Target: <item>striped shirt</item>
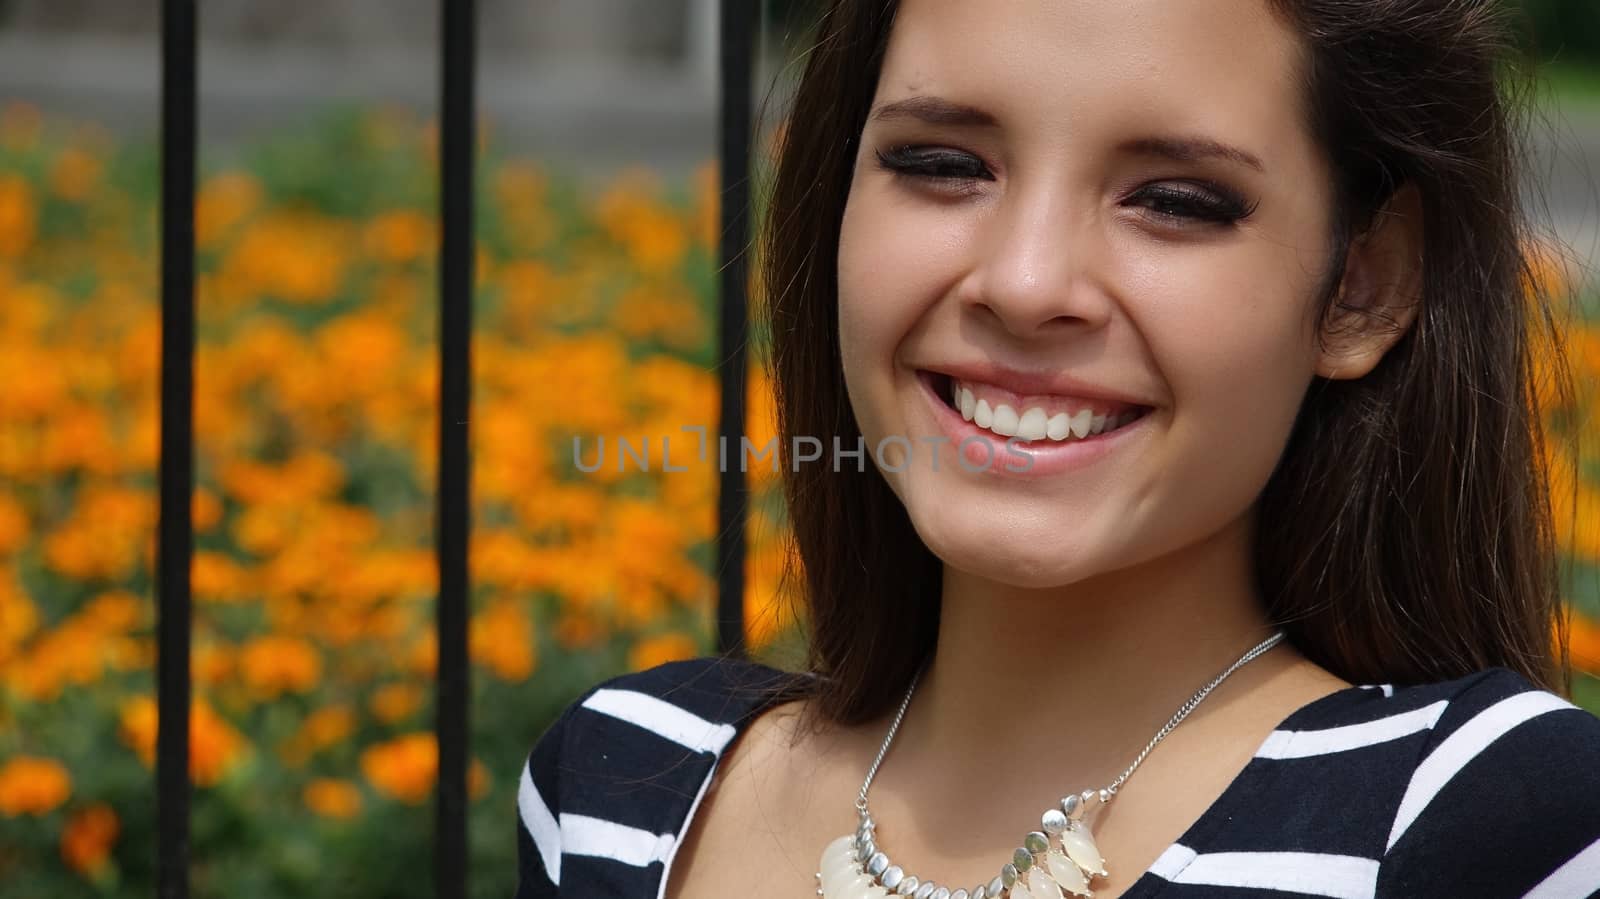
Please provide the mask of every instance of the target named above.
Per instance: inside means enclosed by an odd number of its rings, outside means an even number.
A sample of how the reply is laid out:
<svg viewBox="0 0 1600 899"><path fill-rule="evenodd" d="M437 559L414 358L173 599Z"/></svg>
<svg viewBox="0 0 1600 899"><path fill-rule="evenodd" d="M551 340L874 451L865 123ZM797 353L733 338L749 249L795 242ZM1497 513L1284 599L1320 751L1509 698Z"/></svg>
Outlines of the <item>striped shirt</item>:
<svg viewBox="0 0 1600 899"><path fill-rule="evenodd" d="M1519 897L1562 899L1600 895L1600 719L1503 667L1443 682L1418 686L1356 685L1313 700L1281 721L1219 798L1122 895L1128 899L1216 899L1220 897ZM580 695L538 739L521 774L518 801L519 899L661 899L676 850L711 781L724 749L758 714L781 700L800 677L755 662L704 656L614 677Z"/></svg>

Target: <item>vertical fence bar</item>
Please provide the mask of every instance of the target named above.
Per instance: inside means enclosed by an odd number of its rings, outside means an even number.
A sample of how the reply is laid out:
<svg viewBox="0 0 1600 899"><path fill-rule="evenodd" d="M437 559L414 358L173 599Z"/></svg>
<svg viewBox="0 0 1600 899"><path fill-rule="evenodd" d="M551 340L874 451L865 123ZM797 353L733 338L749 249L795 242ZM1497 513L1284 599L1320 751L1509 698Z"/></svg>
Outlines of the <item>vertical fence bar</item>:
<svg viewBox="0 0 1600 899"><path fill-rule="evenodd" d="M157 895L163 899L186 899L188 888L190 782L188 777L190 686L193 435L192 425L195 322L194 295L194 205L196 149L196 0L163 0L161 51L161 177L160 248L162 315L161 344L159 499L157 567L158 711L157 764Z"/></svg>
<svg viewBox="0 0 1600 899"><path fill-rule="evenodd" d="M719 27L720 136L719 273L720 312L718 354L722 373L719 422L719 480L717 540L718 588L717 643L718 651L744 655L745 525L748 501L746 478L741 464L746 417L747 321L747 287L750 189L749 185L754 49L760 18L760 0L721 0Z"/></svg>
<svg viewBox="0 0 1600 899"><path fill-rule="evenodd" d="M441 243L440 254L440 412L437 488L437 557L438 561L436 723L438 770L435 833L436 896L465 897L467 890L467 790L469 669L467 631L469 608L468 544L470 529L470 494L469 419L471 377L470 350L474 273L473 195L476 136L474 84L475 66L475 0L441 0L441 107L439 137Z"/></svg>

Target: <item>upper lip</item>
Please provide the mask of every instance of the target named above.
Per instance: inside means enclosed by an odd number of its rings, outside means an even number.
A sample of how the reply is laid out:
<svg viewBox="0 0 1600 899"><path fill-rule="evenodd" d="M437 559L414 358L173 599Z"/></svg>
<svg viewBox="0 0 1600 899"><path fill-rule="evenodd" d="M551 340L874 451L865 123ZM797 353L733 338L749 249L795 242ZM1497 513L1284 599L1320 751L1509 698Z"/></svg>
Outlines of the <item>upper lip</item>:
<svg viewBox="0 0 1600 899"><path fill-rule="evenodd" d="M1149 402L1132 394L1110 388L1079 378L1060 370L1030 371L990 361L956 362L922 367L927 371L950 376L963 380L989 384L1023 396L1057 396L1106 401L1136 406L1152 406Z"/></svg>

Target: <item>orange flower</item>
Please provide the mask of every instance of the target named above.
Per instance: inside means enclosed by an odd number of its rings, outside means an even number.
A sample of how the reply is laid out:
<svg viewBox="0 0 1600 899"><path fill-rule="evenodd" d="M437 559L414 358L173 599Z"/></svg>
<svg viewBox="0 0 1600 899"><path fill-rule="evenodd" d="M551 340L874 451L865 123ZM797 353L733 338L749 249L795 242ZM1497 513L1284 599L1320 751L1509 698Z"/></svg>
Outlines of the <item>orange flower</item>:
<svg viewBox="0 0 1600 899"><path fill-rule="evenodd" d="M422 688L415 684L403 683L390 683L382 686L374 691L369 701L369 707L376 718L384 723L393 724L409 717L421 707L424 697Z"/></svg>
<svg viewBox="0 0 1600 899"><path fill-rule="evenodd" d="M375 257L389 263L407 263L418 259L433 250L435 243L433 222L429 217L413 210L396 210L378 216L365 227L364 239L367 251Z"/></svg>
<svg viewBox="0 0 1600 899"><path fill-rule="evenodd" d="M589 648L606 636L606 627L593 611L568 607L561 612L554 630L556 640L567 650L580 650Z"/></svg>
<svg viewBox="0 0 1600 899"><path fill-rule="evenodd" d="M73 814L63 829L60 846L61 856L68 866L82 874L91 876L103 869L109 860L110 852L120 833L120 821L114 810L107 804L97 803L86 807Z"/></svg>
<svg viewBox="0 0 1600 899"><path fill-rule="evenodd" d="M412 733L387 742L374 745L361 753L360 766L367 779L380 794L410 804L419 804L426 800L432 788L437 771L437 744L432 733Z"/></svg>
<svg viewBox="0 0 1600 899"><path fill-rule="evenodd" d="M117 589L100 593L93 598L74 616L86 626L103 633L122 633L138 625L144 617L145 603L140 597L126 590Z"/></svg>
<svg viewBox="0 0 1600 899"><path fill-rule="evenodd" d="M219 282L228 297L264 294L292 303L307 304L331 301L344 282L348 260L352 257L347 224L316 213L298 211L272 213L249 223L223 264Z"/></svg>
<svg viewBox="0 0 1600 899"><path fill-rule="evenodd" d="M106 578L119 580L127 577L138 561L141 546L152 542L158 515L157 496L148 490L99 484L79 488L72 512L66 521L44 540L45 560L54 571L78 579Z"/></svg>
<svg viewBox="0 0 1600 899"><path fill-rule="evenodd" d="M43 816L61 805L71 793L71 780L65 767L53 759L20 755L12 758L0 770L0 812L11 817L27 814Z"/></svg>
<svg viewBox="0 0 1600 899"><path fill-rule="evenodd" d="M344 820L354 817L360 812L362 802L359 788L346 780L330 778L319 778L311 781L304 790L302 798L308 808L320 816L333 819Z"/></svg>
<svg viewBox="0 0 1600 899"><path fill-rule="evenodd" d="M196 487L193 492L191 517L195 530L202 533L210 531L220 522L223 512L221 502L216 493L203 487Z"/></svg>
<svg viewBox="0 0 1600 899"><path fill-rule="evenodd" d="M1559 247L1540 240L1532 240L1524 248L1533 282L1527 286L1533 296L1562 297L1571 290L1572 280L1569 276L1571 262L1564 257Z"/></svg>
<svg viewBox="0 0 1600 899"><path fill-rule="evenodd" d="M24 540L29 536L29 523L27 515L20 502L8 495L0 494L0 556L10 555L20 549Z"/></svg>
<svg viewBox="0 0 1600 899"><path fill-rule="evenodd" d="M98 181L102 168L99 160L82 149L70 148L61 153L50 173L51 188L62 198L74 201L82 201L88 197Z"/></svg>
<svg viewBox="0 0 1600 899"><path fill-rule="evenodd" d="M201 700L196 700L191 707L190 730L190 777L196 785L209 786L218 783L249 749L243 737ZM147 767L154 765L158 725L158 709L154 698L141 695L125 703L120 714L120 736L125 743L133 748Z"/></svg>
<svg viewBox="0 0 1600 899"><path fill-rule="evenodd" d="M22 256L34 240L37 214L34 199L28 183L21 177L14 175L0 177L0 257L18 258Z"/></svg>
<svg viewBox="0 0 1600 899"><path fill-rule="evenodd" d="M217 644L209 642L200 642L193 646L191 656L191 666L195 683L206 686L219 684L232 678L235 668L233 648L225 644Z"/></svg>
<svg viewBox="0 0 1600 899"><path fill-rule="evenodd" d="M670 661L694 658L700 654L700 647L698 641L686 634L679 632L670 632L663 634L644 638L635 643L628 654L628 664L632 670L637 671L651 668Z"/></svg>
<svg viewBox="0 0 1600 899"><path fill-rule="evenodd" d="M747 557L747 572L744 610L746 638L752 648L758 650L765 648L776 638L795 623L792 603L783 587L783 570L788 552L788 544L775 540L763 541L756 537L754 548Z"/></svg>
<svg viewBox="0 0 1600 899"><path fill-rule="evenodd" d="M530 676L535 666L535 651L532 641L532 621L522 607L513 600L499 600L474 616L470 626L470 649L472 658L482 664L502 680L514 682L523 680Z"/></svg>
<svg viewBox="0 0 1600 899"><path fill-rule="evenodd" d="M432 630L428 629L414 639L405 660L408 669L415 673L431 677L437 673L437 644L436 637Z"/></svg>
<svg viewBox="0 0 1600 899"><path fill-rule="evenodd" d="M365 776L381 794L408 804L420 804L428 798L437 776L437 744L433 734L420 732L408 734L387 742L374 745L362 753L360 763ZM487 792L489 781L487 769L475 758L468 766L468 790L473 798L481 797Z"/></svg>
<svg viewBox="0 0 1600 899"><path fill-rule="evenodd" d="M296 733L281 748L285 761L292 766L302 765L314 754L347 738L355 729L355 715L349 707L344 705L331 705L314 711L304 719Z"/></svg>
<svg viewBox="0 0 1600 899"><path fill-rule="evenodd" d="M1575 613L1569 613L1569 653L1571 662L1574 667L1590 673L1600 675L1600 624L1585 616Z"/></svg>
<svg viewBox="0 0 1600 899"><path fill-rule="evenodd" d="M196 203L195 225L197 242L202 247L210 247L229 229L256 208L261 198L261 187L251 175L236 173L224 173L210 179L201 187Z"/></svg>
<svg viewBox="0 0 1600 899"><path fill-rule="evenodd" d="M20 650L25 640L33 634L38 625L39 613L32 601L23 591L12 573L0 566L0 663L5 662Z"/></svg>
<svg viewBox="0 0 1600 899"><path fill-rule="evenodd" d="M635 168L618 176L596 203L595 218L624 249L634 267L650 274L660 274L672 270L687 252L692 236L688 227L675 212L657 203L658 177L649 169Z"/></svg>
<svg viewBox="0 0 1600 899"><path fill-rule="evenodd" d="M197 785L215 785L241 757L247 746L243 737L205 703L195 703L191 717L190 766L191 776Z"/></svg>
<svg viewBox="0 0 1600 899"><path fill-rule="evenodd" d="M304 640L292 637L270 635L250 640L243 648L239 661L240 672L243 680L259 697L270 699L287 692L306 692L315 687L321 677L322 661L315 648Z"/></svg>

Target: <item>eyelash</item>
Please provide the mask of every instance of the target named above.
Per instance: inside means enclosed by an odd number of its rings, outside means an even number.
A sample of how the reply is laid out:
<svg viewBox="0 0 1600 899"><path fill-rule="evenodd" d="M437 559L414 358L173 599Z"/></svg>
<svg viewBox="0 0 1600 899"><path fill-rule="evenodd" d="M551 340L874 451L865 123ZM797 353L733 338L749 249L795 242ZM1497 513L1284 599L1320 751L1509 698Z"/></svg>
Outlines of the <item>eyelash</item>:
<svg viewBox="0 0 1600 899"><path fill-rule="evenodd" d="M1214 194L1189 190L1153 189L1142 192L1145 197L1198 214L1174 214L1144 207L1156 218L1166 222L1231 225L1251 215L1257 208L1234 192L1215 184L1208 184ZM950 183L957 187L952 193L958 196L969 196L978 194L976 182L984 179L972 174L939 173L951 167L969 166L977 160L965 154L944 153L923 155L912 153L917 147L899 146L886 151L874 151L879 165L896 176ZM976 165L981 172L983 166L979 161Z"/></svg>

